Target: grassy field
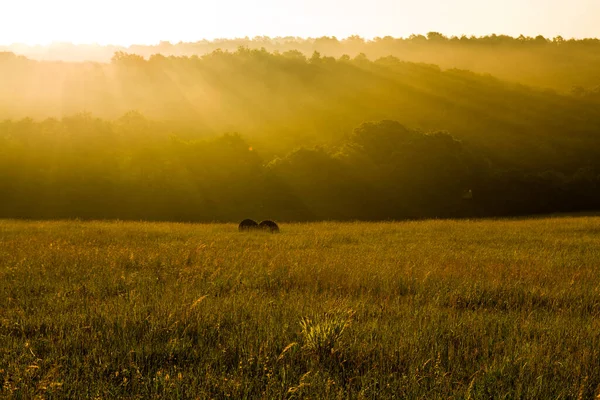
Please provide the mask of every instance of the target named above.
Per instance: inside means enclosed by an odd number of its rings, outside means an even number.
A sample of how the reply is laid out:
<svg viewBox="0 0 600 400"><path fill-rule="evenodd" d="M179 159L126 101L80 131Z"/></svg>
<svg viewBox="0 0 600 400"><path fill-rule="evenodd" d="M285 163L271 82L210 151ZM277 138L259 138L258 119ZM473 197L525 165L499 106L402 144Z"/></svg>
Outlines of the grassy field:
<svg viewBox="0 0 600 400"><path fill-rule="evenodd" d="M103 222L0 222L0 378L2 398L338 398L591 399L600 397L600 217L564 217L516 220L284 224L280 234L238 233L235 225Z"/></svg>

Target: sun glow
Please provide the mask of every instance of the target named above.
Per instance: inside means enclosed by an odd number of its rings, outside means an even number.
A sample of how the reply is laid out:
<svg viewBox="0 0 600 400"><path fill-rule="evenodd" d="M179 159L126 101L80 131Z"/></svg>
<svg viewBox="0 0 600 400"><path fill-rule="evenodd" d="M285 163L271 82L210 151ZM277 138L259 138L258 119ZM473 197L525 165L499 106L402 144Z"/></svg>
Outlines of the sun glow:
<svg viewBox="0 0 600 400"><path fill-rule="evenodd" d="M344 1L328 0L307 0L297 1L259 0L251 2L239 0L207 1L174 0L167 2L154 0L104 1L55 0L22 0L8 2L0 7L0 44L22 43L31 44L47 44L53 42L91 43L128 45L136 43L149 44L165 40L175 42L226 37L265 36L313 36L334 35L341 37L357 34L368 38L387 35L399 36L436 31L449 35L483 35L491 33L536 35L575 37L595 37L600 35L596 18L600 13L600 2L593 0L574 0L568 3L560 0L510 0L502 1L458 0L454 1L440 0L411 1L405 0Z"/></svg>

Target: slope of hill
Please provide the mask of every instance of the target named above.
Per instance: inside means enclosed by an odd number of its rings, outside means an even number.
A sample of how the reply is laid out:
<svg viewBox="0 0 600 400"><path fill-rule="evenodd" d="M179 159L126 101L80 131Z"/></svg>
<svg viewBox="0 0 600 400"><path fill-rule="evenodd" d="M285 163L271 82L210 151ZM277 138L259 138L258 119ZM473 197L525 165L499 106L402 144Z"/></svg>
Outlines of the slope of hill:
<svg viewBox="0 0 600 400"><path fill-rule="evenodd" d="M346 55L353 57L362 54L374 59L391 55L406 61L431 63L446 68L460 68L493 75L503 79L524 84L552 88L565 92L570 91L575 86L591 89L600 86L600 40L591 38L585 39L566 39L559 36L553 38L498 35L479 37L446 37L434 31L425 35L412 35L407 38L379 37L372 40L366 40L358 36L351 36L344 39L333 37L306 38L288 37L265 37L207 40L189 43L176 43L164 42L154 45L133 45L128 47L89 45L75 45L68 43L56 43L46 46L29 46L21 44L0 47L0 51L7 51L40 60L108 62L115 52L120 51L137 54L147 58L155 54L162 54L166 56L203 56L216 50L235 51L240 47L255 49L265 48L269 52L299 51L309 57L316 51L326 56L340 57Z"/></svg>
<svg viewBox="0 0 600 400"><path fill-rule="evenodd" d="M191 127L209 134L236 131L252 137L270 137L269 146L279 150L284 146L320 144L338 140L364 121L387 119L397 120L406 125L427 130L448 130L455 136L496 155L500 163L503 158L518 159L521 164L543 168L579 164L583 153L588 160L599 149L597 135L600 130L600 108L596 102L509 83L490 77L459 70L442 70L437 66L403 62L391 56L372 62L363 57L335 59L316 55L308 59L298 52L272 54L265 51L241 49L234 53L217 52L201 57L182 58L154 56L149 60L118 52L111 64L40 62L5 55L0 63L0 118L35 118L58 117L83 112L106 118L116 118L134 109L152 119L173 121L173 125Z"/></svg>
<svg viewBox="0 0 600 400"><path fill-rule="evenodd" d="M289 220L410 218L497 215L596 209L600 207L600 106L593 98L568 96L520 85L462 70L443 70L434 65L407 63L390 56L370 62L365 56L332 58L315 54L309 59L297 51L275 54L262 50L240 49L234 53L218 51L202 57L166 57L158 55L149 59L118 52L110 64L41 62L5 55L0 63L0 117L13 119L0 123L0 189L8 195L0 199L2 217L51 218L64 217L231 221L268 209L271 216ZM463 202L463 191L475 190L477 201ZM221 136L226 131L240 134Z"/></svg>

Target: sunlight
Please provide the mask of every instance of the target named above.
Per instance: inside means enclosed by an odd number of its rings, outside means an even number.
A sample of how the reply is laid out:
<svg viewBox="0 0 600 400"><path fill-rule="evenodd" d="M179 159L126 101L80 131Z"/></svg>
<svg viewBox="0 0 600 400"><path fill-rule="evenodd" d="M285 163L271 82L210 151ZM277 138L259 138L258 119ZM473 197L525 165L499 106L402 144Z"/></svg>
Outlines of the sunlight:
<svg viewBox="0 0 600 400"><path fill-rule="evenodd" d="M557 0L544 1L532 0L525 2L518 0L483 2L476 0L430 0L417 2L405 0L375 0L369 2L350 0L344 2L311 0L284 2L272 0L259 0L255 2L229 0L217 2L172 0L167 7L164 2L133 0L124 2L115 0L97 1L55 0L51 2L44 0L22 0L9 2L1 9L3 17L0 44L24 43L29 44L47 44L54 42L113 44L125 45L158 43L163 40L174 42L227 37L251 37L259 35L280 36L312 36L335 35L342 38L358 33L367 38L390 35L406 37L411 34L438 31L448 35L482 35L495 33L555 36L576 37L598 36L600 32L596 19L600 12L600 3L593 0L575 0L567 3Z"/></svg>
<svg viewBox="0 0 600 400"><path fill-rule="evenodd" d="M0 398L439 398L600 399L600 74L600 0L102 0L0 0Z"/></svg>

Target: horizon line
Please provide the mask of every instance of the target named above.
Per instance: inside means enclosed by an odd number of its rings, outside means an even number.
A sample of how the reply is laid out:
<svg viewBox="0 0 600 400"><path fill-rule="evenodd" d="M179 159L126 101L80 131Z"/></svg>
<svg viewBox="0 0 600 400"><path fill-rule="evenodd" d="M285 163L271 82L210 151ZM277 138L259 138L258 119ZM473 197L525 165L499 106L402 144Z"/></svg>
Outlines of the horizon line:
<svg viewBox="0 0 600 400"><path fill-rule="evenodd" d="M566 37L558 34L552 37L541 34L531 36L522 34L515 36L509 34L497 33L493 33L482 35L467 34L455 35L449 35L436 31L430 31L426 33L414 33L407 36L395 36L391 35L379 36L363 36L356 34L345 36L328 35L314 36L279 35L275 36L264 35L246 36L242 37L238 36L230 37L201 38L193 41L183 40L176 41L172 40L162 40L151 42L142 42L126 44L125 43L93 42L77 42L65 40L54 40L46 42L0 42L0 47L11 47L15 46L34 47L50 47L58 45L87 46L110 47L117 47L128 48L136 46L145 46L149 47L158 46L164 44L178 45L183 44L194 44L204 42L213 43L221 41L233 41L240 40L253 41L257 39L268 39L272 40L291 39L309 41L324 38L336 39L341 42L349 39L355 37L362 39L366 42L375 42L379 39L391 38L395 40L408 40L414 36L426 36L431 33L437 33L448 39L458 38L479 39L491 37L505 37L514 39L518 39L522 36L529 39L534 39L541 36L548 40L553 40L559 37L566 41L600 40L600 36L576 36Z"/></svg>

